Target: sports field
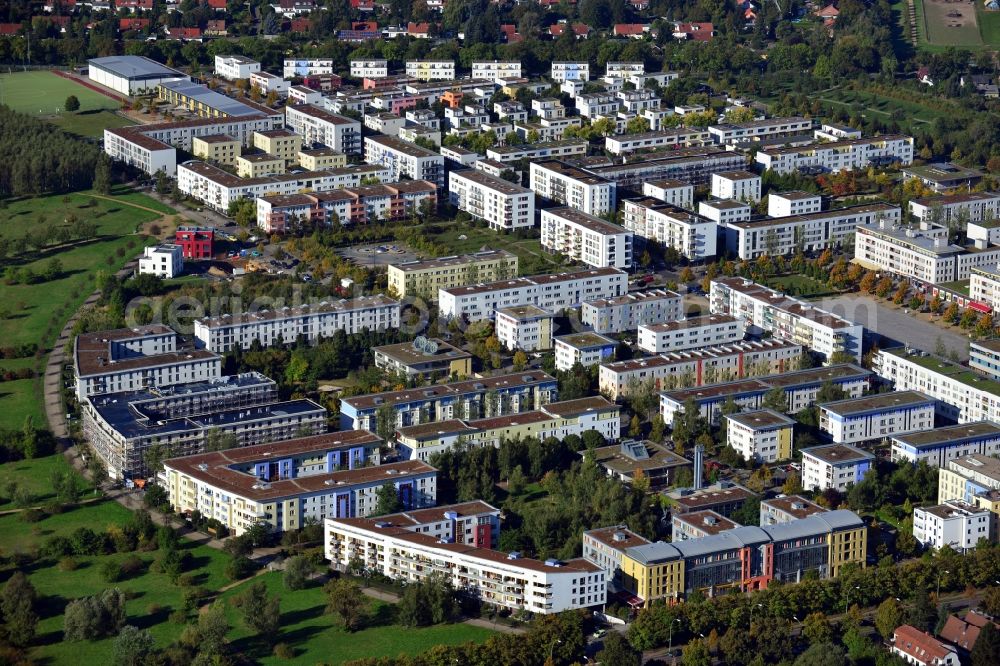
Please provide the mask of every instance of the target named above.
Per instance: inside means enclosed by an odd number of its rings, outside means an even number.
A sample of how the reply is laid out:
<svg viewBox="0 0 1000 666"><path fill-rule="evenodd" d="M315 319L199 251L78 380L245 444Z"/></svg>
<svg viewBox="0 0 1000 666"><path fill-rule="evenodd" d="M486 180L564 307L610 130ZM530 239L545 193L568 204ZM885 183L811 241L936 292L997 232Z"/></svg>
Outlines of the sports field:
<svg viewBox="0 0 1000 666"><path fill-rule="evenodd" d="M47 118L68 132L88 137L101 137L105 128L122 127L132 123L114 113L120 106L119 102L68 79L63 78L47 71L16 72L0 74L0 104L5 104L16 111ZM80 109L74 113L67 113L63 110L66 98L74 94L80 102Z"/></svg>
<svg viewBox="0 0 1000 666"><path fill-rule="evenodd" d="M968 0L921 0L926 39L932 44L975 47L982 45L977 19L975 3Z"/></svg>

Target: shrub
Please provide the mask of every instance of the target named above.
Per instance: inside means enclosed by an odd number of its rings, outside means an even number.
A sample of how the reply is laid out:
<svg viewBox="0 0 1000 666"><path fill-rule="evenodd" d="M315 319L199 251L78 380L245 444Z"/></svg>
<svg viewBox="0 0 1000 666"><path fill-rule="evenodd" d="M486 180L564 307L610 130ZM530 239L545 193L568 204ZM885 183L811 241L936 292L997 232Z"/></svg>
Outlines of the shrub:
<svg viewBox="0 0 1000 666"><path fill-rule="evenodd" d="M100 573L104 581L110 583L118 582L124 577L121 565L117 562L112 560L105 560L100 567Z"/></svg>
<svg viewBox="0 0 1000 666"><path fill-rule="evenodd" d="M58 569L65 572L74 571L79 567L78 563L74 558L69 556L66 556L61 558L58 564Z"/></svg>
<svg viewBox="0 0 1000 666"><path fill-rule="evenodd" d="M21 511L20 516L21 520L27 523L35 523L39 522L45 518L46 514L43 510L36 508L31 508Z"/></svg>
<svg viewBox="0 0 1000 666"><path fill-rule="evenodd" d="M289 660L295 658L295 652L292 647L285 643L277 643L273 649L273 653L276 658L284 660Z"/></svg>
<svg viewBox="0 0 1000 666"><path fill-rule="evenodd" d="M188 615L182 610L176 610L171 613L169 617L169 621L174 624L181 625L186 625L188 622Z"/></svg>
<svg viewBox="0 0 1000 666"><path fill-rule="evenodd" d="M247 557L235 557L226 565L226 575L232 581L236 581L244 579L252 575L257 566Z"/></svg>
<svg viewBox="0 0 1000 666"><path fill-rule="evenodd" d="M135 576L141 573L145 567L145 563L142 559L135 555L129 555L121 562L120 566L123 577L128 578Z"/></svg>

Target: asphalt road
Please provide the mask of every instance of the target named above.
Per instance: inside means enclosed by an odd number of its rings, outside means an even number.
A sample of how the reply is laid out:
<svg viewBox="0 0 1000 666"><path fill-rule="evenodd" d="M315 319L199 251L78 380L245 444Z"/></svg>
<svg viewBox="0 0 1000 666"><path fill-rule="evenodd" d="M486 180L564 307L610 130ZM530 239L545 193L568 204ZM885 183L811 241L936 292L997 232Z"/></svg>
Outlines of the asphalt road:
<svg viewBox="0 0 1000 666"><path fill-rule="evenodd" d="M963 360L968 358L969 339L960 333L941 327L908 314L905 310L892 308L877 302L869 296L853 294L832 298L823 299L816 305L861 324L867 329L876 332L883 340L877 340L881 348L903 344L933 353L939 339L947 350L954 350Z"/></svg>

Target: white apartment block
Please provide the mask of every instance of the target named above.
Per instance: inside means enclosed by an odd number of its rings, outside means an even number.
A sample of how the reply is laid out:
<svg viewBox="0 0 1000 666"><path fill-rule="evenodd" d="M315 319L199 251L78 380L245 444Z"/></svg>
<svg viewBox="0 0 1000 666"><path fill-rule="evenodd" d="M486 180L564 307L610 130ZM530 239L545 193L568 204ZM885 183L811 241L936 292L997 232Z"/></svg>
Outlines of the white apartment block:
<svg viewBox="0 0 1000 666"><path fill-rule="evenodd" d="M788 416L768 409L726 415L727 438L726 442L746 460L767 463L772 463L792 458L793 427L797 422Z"/></svg>
<svg viewBox="0 0 1000 666"><path fill-rule="evenodd" d="M586 155L589 144L585 141L572 139L566 140L511 146L495 147L487 150L487 158L503 163L515 162L522 160L532 160L567 157L577 155Z"/></svg>
<svg viewBox="0 0 1000 666"><path fill-rule="evenodd" d="M712 125L707 128L714 142L724 145L731 145L741 142L793 134L807 134L813 130L813 119L798 117L785 117L751 121L741 123Z"/></svg>
<svg viewBox="0 0 1000 666"><path fill-rule="evenodd" d="M861 325L815 307L805 302L786 297L773 290L738 277L716 279L711 281L710 307L712 314L728 314L743 320L748 332L758 331L770 333L777 337L795 342L809 348L830 360L834 354L846 354L860 362L864 330Z"/></svg>
<svg viewBox="0 0 1000 666"><path fill-rule="evenodd" d="M495 333L499 342L507 349L512 351L519 350L527 352L546 351L552 348L553 314L533 305L522 305L499 309L495 315Z"/></svg>
<svg viewBox="0 0 1000 666"><path fill-rule="evenodd" d="M855 243L855 259L864 266L933 284L969 279L972 268L994 267L1000 262L1000 246L973 251L961 246L948 243L946 230L938 228L922 231L898 229L884 222L858 226Z"/></svg>
<svg viewBox="0 0 1000 666"><path fill-rule="evenodd" d="M332 113L315 105L292 105L285 108L285 122L287 126L302 137L305 145L316 143L322 144L340 153L349 154L359 154L361 150L361 121Z"/></svg>
<svg viewBox="0 0 1000 666"><path fill-rule="evenodd" d="M633 234L620 226L573 208L563 207L541 210L541 246L550 252L557 253L596 268L610 267L624 269L631 268L633 261Z"/></svg>
<svg viewBox="0 0 1000 666"><path fill-rule="evenodd" d="M901 210L898 206L881 203L873 203L838 209L786 217L730 223L725 230L726 250L744 260L753 260L764 254L771 256L785 256L794 254L800 249L805 252L816 252L845 245L857 233L855 248L860 244L860 229L865 225L876 224L882 220L889 224L897 222L901 216Z"/></svg>
<svg viewBox="0 0 1000 666"><path fill-rule="evenodd" d="M205 350L178 350L178 335L171 329L162 325L151 325L133 329L118 329L78 335L74 340L74 373L77 399L81 401L95 394L115 393L215 379L221 377L221 357Z"/></svg>
<svg viewBox="0 0 1000 666"><path fill-rule="evenodd" d="M626 396L637 386L650 382L654 390L696 387L755 376L764 376L785 371L795 366L802 353L802 345L775 339L758 341L741 341L713 347L666 353L657 356L602 363L599 372L599 390L614 399Z"/></svg>
<svg viewBox="0 0 1000 666"><path fill-rule="evenodd" d="M369 136L364 139L365 163L386 166L391 172L393 181L408 178L414 180L425 180L433 183L440 187L444 187L444 159L440 154L401 140L395 137L383 136Z"/></svg>
<svg viewBox="0 0 1000 666"><path fill-rule="evenodd" d="M590 80L590 71L589 62L585 61L574 62L560 61L554 61L551 63L550 78L557 83L563 83L567 81L581 81L585 82Z"/></svg>
<svg viewBox="0 0 1000 666"><path fill-rule="evenodd" d="M651 132L629 135L608 136L605 140L605 149L609 152L616 155L623 155L641 150L674 148L689 145L697 145L707 142L711 136L707 131L695 128L675 129L658 132Z"/></svg>
<svg viewBox="0 0 1000 666"><path fill-rule="evenodd" d="M946 467L950 461L976 454L994 457L1000 454L1000 426L990 421L976 421L922 432L909 433L893 437L891 441L891 459L895 462L905 461L914 464L923 461L933 467Z"/></svg>
<svg viewBox="0 0 1000 666"><path fill-rule="evenodd" d="M471 75L473 80L481 80L495 83L498 79L512 79L521 78L522 74L522 66L520 62L516 61L482 61L480 62L473 62Z"/></svg>
<svg viewBox="0 0 1000 666"><path fill-rule="evenodd" d="M321 91L312 89L302 85L289 86L288 93L288 104L300 105L313 104L322 104L323 98L323 94Z"/></svg>
<svg viewBox="0 0 1000 666"><path fill-rule="evenodd" d="M698 208L698 214L714 222L721 227L727 227L734 224L749 221L752 214L750 205L740 201L729 199L715 199L700 202Z"/></svg>
<svg viewBox="0 0 1000 666"><path fill-rule="evenodd" d="M220 168L204 162L190 161L176 167L178 188L181 192L198 200L214 210L225 213L232 202L244 198L254 199L266 196L289 195L306 190L321 192L348 187L358 187L363 179L376 179L383 182L390 181L390 172L383 167L367 165L333 168L320 171L293 173L252 178L239 178Z"/></svg>
<svg viewBox="0 0 1000 666"><path fill-rule="evenodd" d="M402 117L389 112L376 112L374 113L366 113L363 117L363 123L367 128L377 132L391 136L398 136L400 132L406 125L406 120Z"/></svg>
<svg viewBox="0 0 1000 666"><path fill-rule="evenodd" d="M514 611L549 614L605 605L607 597L607 573L599 567L580 558L563 562L552 559L542 561L523 558L516 552L509 554L468 543L459 545L451 540L422 533L405 523L401 525L390 516L389 520L375 519L327 519L324 524L325 557L338 568L345 569L358 560L367 568L391 579L413 582L422 580L432 574L444 575L454 588L466 590L484 602ZM448 506L440 508L447 516Z"/></svg>
<svg viewBox="0 0 1000 666"><path fill-rule="evenodd" d="M675 207L693 210L694 186L684 181L668 180L643 181L642 186L642 194L646 197L651 197Z"/></svg>
<svg viewBox="0 0 1000 666"><path fill-rule="evenodd" d="M779 218L818 213L822 210L822 196L802 191L788 191L786 192L771 192L768 196L768 217Z"/></svg>
<svg viewBox="0 0 1000 666"><path fill-rule="evenodd" d="M834 443L856 444L876 440L880 440L900 434L933 429L934 423L936 400L916 391L896 391L892 392L820 404L820 429L829 434Z"/></svg>
<svg viewBox="0 0 1000 666"><path fill-rule="evenodd" d="M764 169L769 169L781 175L792 173L804 168L819 169L835 173L840 171L866 168L870 165L899 163L905 166L912 164L914 154L912 137L899 135L887 135L864 139L851 139L833 142L820 143L801 147L767 149L756 152L755 161Z"/></svg>
<svg viewBox="0 0 1000 666"><path fill-rule="evenodd" d="M324 301L314 305L298 307L286 307L279 309L199 319L194 323L194 336L205 349L219 353L224 353L236 347L247 350L255 340L266 346L277 344L292 344L302 335L310 344L322 337L332 337L338 330L352 335L364 329L373 330L397 329L400 324L400 302L381 295L332 302Z"/></svg>
<svg viewBox="0 0 1000 666"><path fill-rule="evenodd" d="M383 59L360 59L360 60L350 60L350 76L361 79L368 78L384 78L388 76L388 61Z"/></svg>
<svg viewBox="0 0 1000 666"><path fill-rule="evenodd" d="M616 209L616 184L612 182L581 169L556 160L548 160L539 162L531 162L529 168L529 187L540 197L575 209L591 215L601 215Z"/></svg>
<svg viewBox="0 0 1000 666"><path fill-rule="evenodd" d="M592 328L598 334L620 333L637 329L639 325L659 323L678 320L683 316L683 304L681 296L669 290L657 289L641 292L627 293L627 289L616 294L588 299L583 303L580 311L581 321Z"/></svg>
<svg viewBox="0 0 1000 666"><path fill-rule="evenodd" d="M622 102L616 95L605 92L587 93L577 95L575 99L575 106L580 116L593 119L600 117L612 117L620 110Z"/></svg>
<svg viewBox="0 0 1000 666"><path fill-rule="evenodd" d="M631 62L620 61L616 62L606 62L605 78L618 78L623 79L638 75L645 75L645 64L641 62Z"/></svg>
<svg viewBox="0 0 1000 666"><path fill-rule="evenodd" d="M720 199L729 199L747 203L761 201L761 179L759 175L746 171L731 171L711 174L711 196Z"/></svg>
<svg viewBox="0 0 1000 666"><path fill-rule="evenodd" d="M959 500L953 500L942 504L926 507L915 507L913 513L913 537L926 548L937 549L948 546L960 554L975 548L980 539L990 540L991 513L987 509L976 507Z"/></svg>
<svg viewBox="0 0 1000 666"><path fill-rule="evenodd" d="M691 261L699 261L714 257L717 253L717 223L707 218L653 198L623 200L623 227L636 235L672 248Z"/></svg>
<svg viewBox="0 0 1000 666"><path fill-rule="evenodd" d="M1000 308L1000 265L987 267L975 267L970 270L969 283L969 296L971 300L988 305L996 313Z"/></svg>
<svg viewBox="0 0 1000 666"><path fill-rule="evenodd" d="M232 81L240 79L249 79L251 75L261 71L261 66L259 62L246 57L233 55L229 56L215 55L215 72L216 76Z"/></svg>
<svg viewBox="0 0 1000 666"><path fill-rule="evenodd" d="M614 340L594 333L584 331L583 332L553 337L556 370L566 371L571 369L578 363L584 367L596 365L613 356L618 343Z"/></svg>
<svg viewBox="0 0 1000 666"><path fill-rule="evenodd" d="M440 289L438 299L440 316L446 319L462 317L470 321L487 320L492 319L496 310L515 306L531 304L555 313L565 309L579 307L586 301L597 299L611 299L628 293L628 273L611 267L560 274L532 276L484 284ZM664 291L677 298L676 307L680 311L680 296Z"/></svg>
<svg viewBox="0 0 1000 666"><path fill-rule="evenodd" d="M985 192L969 192L956 194L916 199L909 201L909 212L917 221L948 225L954 221L975 222L994 221L1000 217L1000 194Z"/></svg>
<svg viewBox="0 0 1000 666"><path fill-rule="evenodd" d="M658 95L654 91L643 89L635 90L621 90L617 92L617 96L621 101L622 105L622 109L625 113L638 115L647 110L654 110L660 108L661 101Z"/></svg>
<svg viewBox="0 0 1000 666"><path fill-rule="evenodd" d="M868 471L874 467L874 455L853 446L844 444L818 446L802 449L802 487L809 490L824 491L830 488L842 492L863 480Z"/></svg>
<svg viewBox="0 0 1000 666"><path fill-rule="evenodd" d="M304 77L314 75L334 74L334 59L285 59L283 66L283 77L287 79L295 77Z"/></svg>
<svg viewBox="0 0 1000 666"><path fill-rule="evenodd" d="M534 194L530 189L477 170L451 171L449 179L449 197L452 203L460 209L479 219L486 221L492 230L511 230L535 226Z"/></svg>
<svg viewBox="0 0 1000 666"><path fill-rule="evenodd" d="M638 348L650 354L662 354L668 352L696 349L739 341L744 338L744 329L742 320L726 315L705 315L666 323L640 325L638 329Z"/></svg>
<svg viewBox="0 0 1000 666"><path fill-rule="evenodd" d="M255 72L250 77L250 83L252 88L256 88L265 96L273 92L278 95L287 95L290 85L289 81L278 76L267 72Z"/></svg>
<svg viewBox="0 0 1000 666"><path fill-rule="evenodd" d="M450 81L454 80L456 71L455 62L451 60L410 60L405 63L405 68L406 76L421 81Z"/></svg>
<svg viewBox="0 0 1000 666"><path fill-rule="evenodd" d="M152 275L164 279L171 279L180 275L183 271L184 266L183 251L179 245L169 244L145 247L143 256L139 258L138 267L138 273Z"/></svg>

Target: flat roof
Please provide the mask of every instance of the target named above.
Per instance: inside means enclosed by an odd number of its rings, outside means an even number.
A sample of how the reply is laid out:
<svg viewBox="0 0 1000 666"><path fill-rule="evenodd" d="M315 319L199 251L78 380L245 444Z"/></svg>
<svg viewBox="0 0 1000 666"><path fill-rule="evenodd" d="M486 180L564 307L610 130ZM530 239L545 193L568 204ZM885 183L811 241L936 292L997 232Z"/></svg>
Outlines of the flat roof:
<svg viewBox="0 0 1000 666"><path fill-rule="evenodd" d="M1000 194L988 192L966 192L947 195L928 197L924 197L912 200L911 203L915 203L923 206L932 207L938 205L946 205L976 202L995 201L1000 199Z"/></svg>
<svg viewBox="0 0 1000 666"><path fill-rule="evenodd" d="M933 515L939 518L944 519L980 514L990 514L989 509L977 507L960 500L955 499L938 505L918 507L914 510L925 512Z"/></svg>
<svg viewBox="0 0 1000 666"><path fill-rule="evenodd" d="M648 539L632 531L626 525L617 525L587 530L583 534L613 549L621 551L627 548L650 543Z"/></svg>
<svg viewBox="0 0 1000 666"><path fill-rule="evenodd" d="M691 465L691 461L679 455L660 444L647 440L642 442L646 449L649 458L635 459L624 455L620 444L594 448L594 455L596 463L619 474L631 475L640 469L644 471L686 466ZM585 451L579 453L584 456Z"/></svg>
<svg viewBox="0 0 1000 666"><path fill-rule="evenodd" d="M708 535L717 534L724 531L741 527L742 525L712 510L711 509L691 512L674 515L671 520L683 523Z"/></svg>
<svg viewBox="0 0 1000 666"><path fill-rule="evenodd" d="M291 105L286 107L286 111L291 110L335 125L360 124L357 120L329 112L325 109L312 104L299 104L297 105Z"/></svg>
<svg viewBox="0 0 1000 666"><path fill-rule="evenodd" d="M762 500L760 505L772 507L783 513L790 515L797 519L805 518L811 515L827 512L829 510L809 500L798 495L781 495L773 498Z"/></svg>
<svg viewBox="0 0 1000 666"><path fill-rule="evenodd" d="M597 308L610 307L615 307L659 300L671 299L681 299L680 295L672 291L664 289L654 289L650 290L637 292L631 292L616 297L604 299L594 299L585 301L586 305Z"/></svg>
<svg viewBox="0 0 1000 666"><path fill-rule="evenodd" d="M741 502L756 496L753 492L741 486L733 484L725 487L708 488L677 496L672 496L672 499L681 505L688 511L733 502Z"/></svg>
<svg viewBox="0 0 1000 666"><path fill-rule="evenodd" d="M491 377L470 379L457 382L399 391L369 394L344 398L343 401L358 410L372 409L384 405L393 405L411 402L426 401L475 392L484 392L492 389L525 386L532 386L545 383L556 382L555 378L542 371L527 371L520 373L507 374Z"/></svg>
<svg viewBox="0 0 1000 666"><path fill-rule="evenodd" d="M481 171L472 169L451 172L456 176L499 192L510 195L531 193L531 190L515 183L496 177Z"/></svg>
<svg viewBox="0 0 1000 666"><path fill-rule="evenodd" d="M976 439L1000 437L1000 425L986 420L937 428L933 430L899 435L892 437L893 441L919 448L931 448L942 445Z"/></svg>
<svg viewBox="0 0 1000 666"><path fill-rule="evenodd" d="M918 352L912 351L905 348L882 350L883 353L898 357L954 381L965 385L973 389L1000 396L1000 382L975 372L965 366L945 359L930 355L922 355Z"/></svg>
<svg viewBox="0 0 1000 666"><path fill-rule="evenodd" d="M266 321L289 319L334 312L344 312L386 306L398 305L398 301L383 295L379 294L371 296L364 296L353 299L341 299L337 301L323 301L316 304L293 307L288 306L274 310L265 309L255 312L246 312L233 315L227 314L216 317L199 319L197 323L208 328L222 328L231 326L250 325Z"/></svg>
<svg viewBox="0 0 1000 666"><path fill-rule="evenodd" d="M183 73L143 56L131 55L122 55L88 59L88 65L95 65L120 77L131 79L143 79L173 76L188 78Z"/></svg>
<svg viewBox="0 0 1000 666"><path fill-rule="evenodd" d="M935 399L916 391L894 391L892 392L835 401L820 404L821 409L846 417L904 407L915 407L928 404L933 405L937 403Z"/></svg>
<svg viewBox="0 0 1000 666"><path fill-rule="evenodd" d="M827 150L858 145L870 144L888 141L905 140L912 140L912 137L904 135L881 135L872 137L847 139L837 141L821 142L814 142L808 145L803 146L771 149L759 151L769 155L795 154L815 150ZM902 170L906 172L908 168Z"/></svg>
<svg viewBox="0 0 1000 666"><path fill-rule="evenodd" d="M434 157L441 158L439 153L426 149L409 142L401 140L397 137L392 137L384 135L378 135L365 137L365 143L369 142L381 145L408 156L420 158Z"/></svg>
<svg viewBox="0 0 1000 666"><path fill-rule="evenodd" d="M474 263L502 259L516 259L517 255L502 249L500 250L486 250L471 254L457 255L452 256L411 261L395 264L390 264L390 266L405 273L431 269L463 266Z"/></svg>
<svg viewBox="0 0 1000 666"><path fill-rule="evenodd" d="M882 203L871 203L803 214L747 221L732 222L728 225L746 229L762 228L822 220L867 213L876 213L899 209L897 205Z"/></svg>
<svg viewBox="0 0 1000 666"><path fill-rule="evenodd" d="M455 514L460 517L475 516L487 514L498 514L500 510L481 500L476 500L448 505L442 505L430 508L414 509L377 517L378 522L402 526L407 524L413 526L442 521L450 518L445 514Z"/></svg>
<svg viewBox="0 0 1000 666"><path fill-rule="evenodd" d="M610 338L591 332L583 332L553 337L553 343L561 343L579 350L584 350L609 346L617 346L618 342Z"/></svg>
<svg viewBox="0 0 1000 666"><path fill-rule="evenodd" d="M592 185L607 184L609 181L588 171L559 160L543 160L535 163L538 167L553 171L561 175L578 181L587 184Z"/></svg>
<svg viewBox="0 0 1000 666"><path fill-rule="evenodd" d="M790 190L792 191L778 192L771 192L768 196L780 198L791 201L795 201L819 198L821 198L820 194L811 193L801 190Z"/></svg>
<svg viewBox="0 0 1000 666"><path fill-rule="evenodd" d="M682 363L689 363L702 360L713 359L756 352L777 351L789 349L801 350L801 345L796 343L774 338L759 341L742 341L707 347L668 352L653 356L603 363L601 368L606 368L614 372L627 372L669 366Z"/></svg>
<svg viewBox="0 0 1000 666"><path fill-rule="evenodd" d="M458 286L440 290L454 296L460 296L487 293L504 289L510 289L518 287L536 285L548 285L595 277L616 275L627 276L625 272L619 269L609 267L553 274L538 275L475 285Z"/></svg>
<svg viewBox="0 0 1000 666"><path fill-rule="evenodd" d="M564 206L555 208L546 209L542 211L542 215L549 214L580 226L596 233L606 236L625 234L631 234L632 232L619 225L608 222L598 217L584 212L574 208Z"/></svg>
<svg viewBox="0 0 1000 666"><path fill-rule="evenodd" d="M284 159L275 155L267 153L255 153L253 154L249 154L237 156L237 160L242 160L247 162L256 164L274 162L279 162L284 163Z"/></svg>
<svg viewBox="0 0 1000 666"><path fill-rule="evenodd" d="M682 405L689 398L699 401L705 399L715 399L744 393L765 392L778 386L784 389L821 385L826 382L841 379L868 379L875 373L853 364L838 364L824 367L809 369L715 384L664 392L660 394Z"/></svg>
<svg viewBox="0 0 1000 666"><path fill-rule="evenodd" d="M693 329L716 325L736 323L741 320L729 315L717 314L711 314L691 317L674 321L654 324L640 324L640 327L659 333Z"/></svg>
<svg viewBox="0 0 1000 666"><path fill-rule="evenodd" d="M176 94L193 100L230 117L235 117L259 115L261 111L240 101L208 88L206 86L188 81L175 81L173 82L160 82L160 86Z"/></svg>
<svg viewBox="0 0 1000 666"><path fill-rule="evenodd" d="M890 240L899 245L904 246L911 250L915 250L921 253L938 257L965 253L967 249L956 244L952 244L943 238L934 238L923 235L920 231L907 228L883 228L874 224L859 225L857 232Z"/></svg>
<svg viewBox="0 0 1000 666"><path fill-rule="evenodd" d="M745 170L734 170L730 171L713 172L712 176L718 176L718 177L730 180L743 180L760 179L761 175Z"/></svg>
<svg viewBox="0 0 1000 666"><path fill-rule="evenodd" d="M438 338L430 338L436 345L436 350L431 355L422 350L418 351L414 347L414 343L410 342L379 346L371 348L374 353L386 356L404 365L416 365L433 361L452 361L465 358L471 358L472 354L456 347Z"/></svg>
<svg viewBox="0 0 1000 666"><path fill-rule="evenodd" d="M956 459L950 460L947 465L947 468L956 471L985 476L1000 484L1000 458L978 454L972 454Z"/></svg>
<svg viewBox="0 0 1000 666"><path fill-rule="evenodd" d="M497 314L519 321L525 321L546 318L553 318L553 314L543 309L533 305L524 305L508 307L497 310Z"/></svg>
<svg viewBox="0 0 1000 666"><path fill-rule="evenodd" d="M829 464L839 464L855 462L874 459L874 455L870 453L853 446L844 444L839 444L835 445L825 445L806 448L801 451L803 455L808 455Z"/></svg>
<svg viewBox="0 0 1000 666"><path fill-rule="evenodd" d="M946 182L965 179L982 177L984 172L974 169L964 167L948 162L946 163L935 163L923 165L903 167L901 170L904 174L933 182Z"/></svg>
<svg viewBox="0 0 1000 666"><path fill-rule="evenodd" d="M748 297L765 303L770 307L794 316L808 319L832 329L841 329L852 328L860 325L827 311L817 308L813 304L787 296L777 291L746 279L736 277L714 278L712 284L718 284L730 290L738 292ZM738 225L741 223L731 223L731 225Z"/></svg>
<svg viewBox="0 0 1000 666"><path fill-rule="evenodd" d="M762 409L753 411L743 412L726 415L728 420L738 423L755 430L766 430L790 426L794 426L797 421L785 415L769 409Z"/></svg>
<svg viewBox="0 0 1000 666"><path fill-rule="evenodd" d="M217 134L212 134L192 137L192 141L199 141L210 144L223 143L239 143L239 140L228 134L221 133Z"/></svg>

